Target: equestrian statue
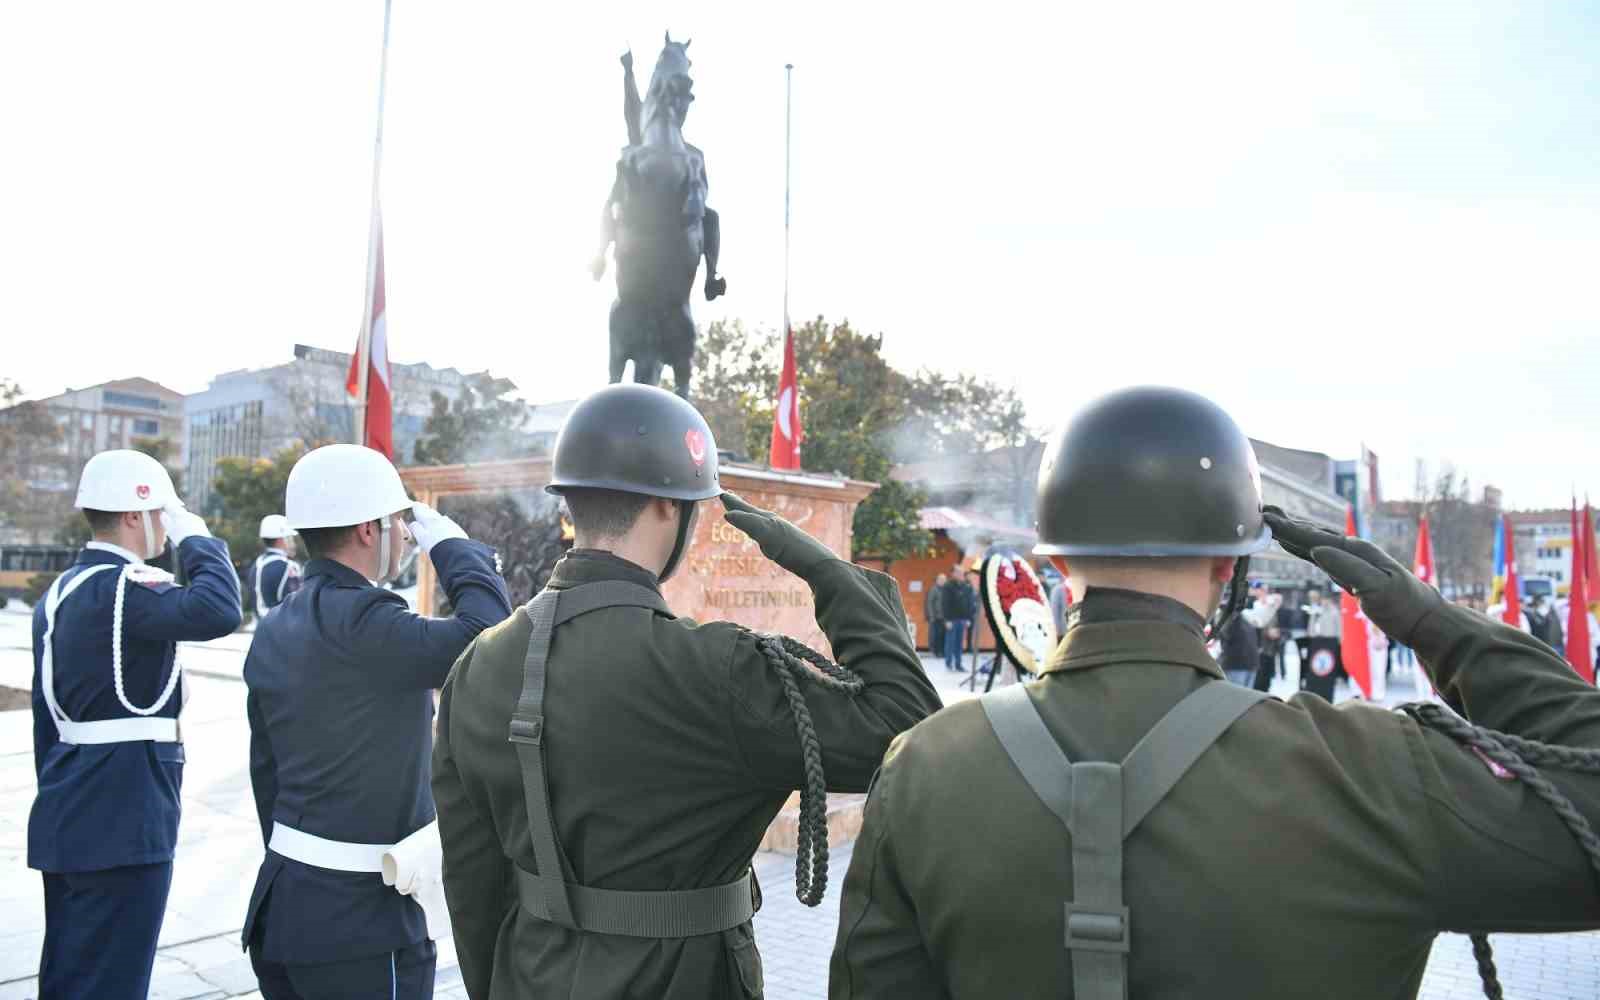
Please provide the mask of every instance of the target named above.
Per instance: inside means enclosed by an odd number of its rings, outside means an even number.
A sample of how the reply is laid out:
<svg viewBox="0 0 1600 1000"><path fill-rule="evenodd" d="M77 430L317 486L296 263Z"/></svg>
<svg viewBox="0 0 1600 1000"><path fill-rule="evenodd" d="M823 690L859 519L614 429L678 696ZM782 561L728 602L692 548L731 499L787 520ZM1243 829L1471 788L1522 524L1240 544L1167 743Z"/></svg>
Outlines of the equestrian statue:
<svg viewBox="0 0 1600 1000"><path fill-rule="evenodd" d="M657 385L664 366L672 367L677 394L688 398L696 333L688 299L702 255L706 259L705 297L710 302L726 291L726 280L716 275L721 233L717 214L706 206L708 183L702 151L684 141L682 129L693 96L687 51L691 41L673 42L668 32L642 101L634 78L631 52L624 55L624 107L629 143L620 156L611 193L602 215L602 243L591 268L597 282L605 273L607 248L615 244L617 298L610 309L610 382L621 382L627 360L634 360L634 382Z"/></svg>

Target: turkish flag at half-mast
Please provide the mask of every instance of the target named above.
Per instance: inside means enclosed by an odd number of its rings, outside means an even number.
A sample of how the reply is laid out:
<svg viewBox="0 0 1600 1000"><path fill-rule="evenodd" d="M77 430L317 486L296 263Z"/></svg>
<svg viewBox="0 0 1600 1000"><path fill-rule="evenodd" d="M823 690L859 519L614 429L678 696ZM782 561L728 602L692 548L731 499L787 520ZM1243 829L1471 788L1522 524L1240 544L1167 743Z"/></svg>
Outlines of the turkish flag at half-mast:
<svg viewBox="0 0 1600 1000"><path fill-rule="evenodd" d="M1521 628L1521 618L1519 584L1517 577L1514 547L1514 526L1508 516L1502 515L1504 530L1505 587L1503 621L1515 628Z"/></svg>
<svg viewBox="0 0 1600 1000"><path fill-rule="evenodd" d="M800 471L801 442L803 437L800 413L793 333L791 328L785 332L783 366L779 384L770 444L769 464L774 470Z"/></svg>
<svg viewBox="0 0 1600 1000"><path fill-rule="evenodd" d="M378 451L393 460L391 375L386 330L385 284L381 213L375 203L372 230L374 243L370 251L375 257L369 304L361 334L347 374L347 391L360 405L362 401L361 364L364 358L367 363L367 370L364 424L361 443Z"/></svg>
<svg viewBox="0 0 1600 1000"><path fill-rule="evenodd" d="M1569 610L1566 637L1566 657L1578 675L1591 684L1595 683L1594 649L1588 626L1587 574L1585 565L1586 553L1580 534L1580 521L1574 496L1572 507L1573 548L1571 585L1569 592Z"/></svg>
<svg viewBox="0 0 1600 1000"><path fill-rule="evenodd" d="M1366 618L1361 609L1358 599L1346 589L1341 592L1341 655L1345 671L1367 700L1374 700L1369 650L1369 638ZM1346 535L1356 536L1353 508L1347 507Z"/></svg>

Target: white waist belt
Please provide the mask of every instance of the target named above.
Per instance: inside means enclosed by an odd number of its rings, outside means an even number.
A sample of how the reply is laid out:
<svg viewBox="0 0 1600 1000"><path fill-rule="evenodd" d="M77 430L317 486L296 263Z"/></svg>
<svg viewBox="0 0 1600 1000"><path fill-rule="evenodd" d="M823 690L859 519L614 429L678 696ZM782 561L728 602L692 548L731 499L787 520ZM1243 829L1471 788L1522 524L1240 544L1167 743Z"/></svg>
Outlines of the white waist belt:
<svg viewBox="0 0 1600 1000"><path fill-rule="evenodd" d="M336 841L309 834L275 821L269 844L269 849L289 859L317 867L338 871L368 873L381 873L383 869L383 856L395 845L385 844L366 844Z"/></svg>
<svg viewBox="0 0 1600 1000"><path fill-rule="evenodd" d="M181 742L178 720L169 718L138 717L111 720L78 722L57 719L60 739L66 743L80 745L96 745L146 741L176 743Z"/></svg>

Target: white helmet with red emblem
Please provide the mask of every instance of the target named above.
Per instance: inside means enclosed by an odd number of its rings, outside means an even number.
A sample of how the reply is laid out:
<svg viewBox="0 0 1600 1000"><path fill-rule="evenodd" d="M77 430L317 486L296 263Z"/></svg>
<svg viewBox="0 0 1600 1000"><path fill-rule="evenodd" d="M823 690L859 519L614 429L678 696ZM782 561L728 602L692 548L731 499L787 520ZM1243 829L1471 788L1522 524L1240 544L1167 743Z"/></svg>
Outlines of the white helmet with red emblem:
<svg viewBox="0 0 1600 1000"><path fill-rule="evenodd" d="M154 511L170 506L182 507L167 469L154 458L141 452L123 449L106 451L95 455L84 465L74 505L79 509L112 512Z"/></svg>

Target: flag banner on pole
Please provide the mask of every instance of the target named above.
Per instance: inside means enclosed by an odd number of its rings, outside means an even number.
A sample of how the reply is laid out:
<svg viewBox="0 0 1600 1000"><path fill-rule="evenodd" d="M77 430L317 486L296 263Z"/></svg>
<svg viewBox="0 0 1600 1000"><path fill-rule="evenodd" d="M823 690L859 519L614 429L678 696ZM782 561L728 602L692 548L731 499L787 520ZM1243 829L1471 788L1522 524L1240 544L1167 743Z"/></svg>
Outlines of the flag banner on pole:
<svg viewBox="0 0 1600 1000"><path fill-rule="evenodd" d="M800 471L801 442L803 437L800 413L793 333L791 328L785 332L783 365L779 385L770 444L769 464L775 470Z"/></svg>
<svg viewBox="0 0 1600 1000"><path fill-rule="evenodd" d="M1340 601L1342 623L1340 653L1345 671L1352 683L1367 700L1376 700L1373 687L1368 627L1367 619L1361 609L1358 599L1346 589L1341 589ZM1346 534L1353 536L1355 531L1354 507L1347 507Z"/></svg>
<svg viewBox="0 0 1600 1000"><path fill-rule="evenodd" d="M1512 627L1523 628L1518 578L1516 573L1514 539L1515 528L1507 516L1502 515L1501 521L1504 526L1504 602L1503 621Z"/></svg>
<svg viewBox="0 0 1600 1000"><path fill-rule="evenodd" d="M1414 573L1423 582L1437 589L1439 585L1437 577L1428 521L1425 514L1419 519L1419 532L1414 561ZM1414 672L1414 680L1418 697L1424 699L1432 699L1435 695L1434 689L1419 657L1413 656Z"/></svg>
<svg viewBox="0 0 1600 1000"><path fill-rule="evenodd" d="M1590 684L1595 684L1594 648L1588 624L1589 613L1587 596L1586 547L1582 542L1580 521L1574 496L1571 516L1573 540L1572 551L1572 576L1568 599L1568 616L1566 636L1566 658L1580 677Z"/></svg>
<svg viewBox="0 0 1600 1000"><path fill-rule="evenodd" d="M1600 559L1597 559L1594 524L1591 507L1587 495L1583 514L1581 535L1585 554L1585 587L1590 609L1600 614Z"/></svg>
<svg viewBox="0 0 1600 1000"><path fill-rule="evenodd" d="M347 391L361 403L360 363L364 354L367 360L365 411L362 443L393 460L391 373L386 331L385 282L381 214L373 221L375 265L366 322L347 375Z"/></svg>

